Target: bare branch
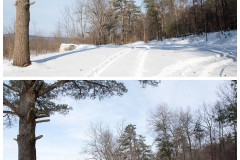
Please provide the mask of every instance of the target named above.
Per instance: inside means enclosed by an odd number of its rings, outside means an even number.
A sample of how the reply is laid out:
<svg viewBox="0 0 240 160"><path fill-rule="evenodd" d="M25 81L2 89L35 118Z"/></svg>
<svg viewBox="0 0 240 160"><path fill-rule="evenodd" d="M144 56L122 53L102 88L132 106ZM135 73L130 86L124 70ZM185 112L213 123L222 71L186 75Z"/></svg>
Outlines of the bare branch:
<svg viewBox="0 0 240 160"><path fill-rule="evenodd" d="M44 120L36 121L36 123L37 123L50 122L50 119L48 119Z"/></svg>
<svg viewBox="0 0 240 160"><path fill-rule="evenodd" d="M29 5L32 5L36 2L34 1L32 2L30 2Z"/></svg>
<svg viewBox="0 0 240 160"><path fill-rule="evenodd" d="M4 83L3 84L4 86L11 90L15 92L20 93L20 91L19 90L12 87Z"/></svg>
<svg viewBox="0 0 240 160"><path fill-rule="evenodd" d="M35 141L36 140L40 139L44 136L42 135L35 137Z"/></svg>
<svg viewBox="0 0 240 160"><path fill-rule="evenodd" d="M16 115L16 113L11 111L3 111L3 113L7 114L11 114Z"/></svg>
<svg viewBox="0 0 240 160"><path fill-rule="evenodd" d="M50 115L39 115L35 116L35 119L42 118L50 117Z"/></svg>

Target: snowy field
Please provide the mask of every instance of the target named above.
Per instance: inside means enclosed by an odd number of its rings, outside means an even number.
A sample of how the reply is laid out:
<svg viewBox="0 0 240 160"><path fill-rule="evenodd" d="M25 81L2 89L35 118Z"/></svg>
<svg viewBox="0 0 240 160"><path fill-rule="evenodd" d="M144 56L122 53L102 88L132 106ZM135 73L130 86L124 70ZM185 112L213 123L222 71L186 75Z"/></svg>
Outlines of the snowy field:
<svg viewBox="0 0 240 160"><path fill-rule="evenodd" d="M12 66L12 61L3 60L3 76L6 77L86 77L237 77L237 30L224 33L224 35L218 32L208 34L208 42L205 42L205 36L200 37L192 35L183 40L180 38L173 38L162 41L153 40L148 43L141 42L125 45L104 45L100 46L88 45L78 45L77 48L71 51L60 53L47 54L39 56L31 56L32 65L25 68L23 68Z"/></svg>

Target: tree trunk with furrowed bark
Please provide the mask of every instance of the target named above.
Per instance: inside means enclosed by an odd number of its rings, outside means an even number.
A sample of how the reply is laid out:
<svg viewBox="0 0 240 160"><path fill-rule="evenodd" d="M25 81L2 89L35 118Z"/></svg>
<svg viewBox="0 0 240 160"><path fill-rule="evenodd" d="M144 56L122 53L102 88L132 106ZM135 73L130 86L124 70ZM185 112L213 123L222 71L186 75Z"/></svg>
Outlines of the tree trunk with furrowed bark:
<svg viewBox="0 0 240 160"><path fill-rule="evenodd" d="M14 66L25 67L31 64L30 58L29 39L29 27L30 17L30 13L29 8L30 10L30 5L34 4L34 2L30 3L29 4L29 0L16 0L16 3L14 4L16 8L16 17L15 36L14 53L13 60L13 64Z"/></svg>
<svg viewBox="0 0 240 160"><path fill-rule="evenodd" d="M33 86L30 88L26 88L26 85L22 85L21 88L20 103L19 108L21 108L21 110L19 110L20 117L19 124L19 133L17 137L18 149L18 159L21 160L36 160L36 149L35 145L36 143L35 130L36 126L35 115L35 104L36 96L34 90L35 92L35 87Z"/></svg>

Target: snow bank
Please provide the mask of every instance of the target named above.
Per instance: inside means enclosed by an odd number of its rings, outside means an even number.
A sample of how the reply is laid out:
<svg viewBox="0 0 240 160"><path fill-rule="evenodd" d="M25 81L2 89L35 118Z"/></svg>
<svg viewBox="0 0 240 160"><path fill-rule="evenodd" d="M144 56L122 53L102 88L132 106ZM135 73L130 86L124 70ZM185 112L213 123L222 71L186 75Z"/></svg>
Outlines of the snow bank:
<svg viewBox="0 0 240 160"><path fill-rule="evenodd" d="M66 51L70 51L76 48L78 46L75 44L68 44L62 43L59 49L59 53L65 52Z"/></svg>
<svg viewBox="0 0 240 160"><path fill-rule="evenodd" d="M208 41L206 42L205 32L204 34L200 36L196 35L192 35L185 37L187 38L178 37L180 38L175 38L165 39L162 41L155 42L157 41L155 40L149 41L148 44L153 44L166 45L164 44L170 45L174 45L178 44L183 45L185 44L190 45L196 45L194 44L201 45L210 45L208 46L216 45L220 45L218 46L222 47L222 45L227 45L231 44L236 45L237 41L237 31L235 30L230 30L232 31L220 32L216 32L208 33L207 35Z"/></svg>

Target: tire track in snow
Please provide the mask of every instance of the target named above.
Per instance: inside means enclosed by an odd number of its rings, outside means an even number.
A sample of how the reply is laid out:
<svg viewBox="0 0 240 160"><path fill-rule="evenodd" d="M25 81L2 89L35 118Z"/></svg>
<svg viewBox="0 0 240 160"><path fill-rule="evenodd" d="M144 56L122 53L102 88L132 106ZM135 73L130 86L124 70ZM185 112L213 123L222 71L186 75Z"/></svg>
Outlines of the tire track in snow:
<svg viewBox="0 0 240 160"><path fill-rule="evenodd" d="M140 54L138 58L137 63L134 69L133 76L136 77L140 77L144 76L142 74L144 66L145 61L148 53L148 50L144 49L145 50L141 50L138 54Z"/></svg>
<svg viewBox="0 0 240 160"><path fill-rule="evenodd" d="M233 62L233 60L231 59L223 59L225 60L217 61L216 62L209 65L204 68L206 69L202 71L200 76L209 76L209 74L214 72L216 69L221 68L219 75L221 78L222 76L222 74L225 68Z"/></svg>
<svg viewBox="0 0 240 160"><path fill-rule="evenodd" d="M165 67L158 75L159 76L173 76L177 71L178 73L179 71L178 76L182 76L184 74L181 72L192 68L189 67L192 67L204 62L209 62L213 61L217 58L222 57L219 55L214 55L212 56L194 58L190 58L186 60L182 60L178 61L175 63L171 65ZM186 68L188 69L185 69Z"/></svg>
<svg viewBox="0 0 240 160"><path fill-rule="evenodd" d="M94 68L89 72L85 74L88 77L98 76L109 66L120 57L125 54L131 51L133 49L129 48L124 50L123 50L119 52L118 52L103 62L98 66Z"/></svg>
<svg viewBox="0 0 240 160"><path fill-rule="evenodd" d="M224 70L229 64L233 62L233 60L231 59L224 59L220 57L220 58L215 59L215 61L209 62L204 62L200 64L202 65L197 65L193 67L191 67L182 72L181 76L200 76L204 77L215 76L221 76Z"/></svg>

